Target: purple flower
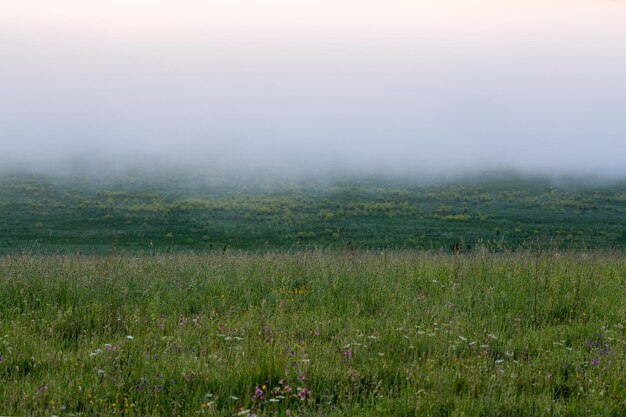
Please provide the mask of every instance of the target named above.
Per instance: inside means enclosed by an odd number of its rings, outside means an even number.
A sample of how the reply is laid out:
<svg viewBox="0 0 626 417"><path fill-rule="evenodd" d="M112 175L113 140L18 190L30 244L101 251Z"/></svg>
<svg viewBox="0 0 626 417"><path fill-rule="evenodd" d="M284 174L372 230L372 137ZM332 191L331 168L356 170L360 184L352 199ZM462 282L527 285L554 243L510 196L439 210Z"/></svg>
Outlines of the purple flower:
<svg viewBox="0 0 626 417"><path fill-rule="evenodd" d="M255 389L254 394L251 399L252 399L252 401L262 400L264 397L264 393L262 389L258 386L256 386Z"/></svg>
<svg viewBox="0 0 626 417"><path fill-rule="evenodd" d="M593 360L592 358L591 365L594 366L598 365L599 362L598 359L594 358Z"/></svg>
<svg viewBox="0 0 626 417"><path fill-rule="evenodd" d="M310 392L307 388L300 388L299 387L298 392L296 395L300 400L304 400L309 396Z"/></svg>

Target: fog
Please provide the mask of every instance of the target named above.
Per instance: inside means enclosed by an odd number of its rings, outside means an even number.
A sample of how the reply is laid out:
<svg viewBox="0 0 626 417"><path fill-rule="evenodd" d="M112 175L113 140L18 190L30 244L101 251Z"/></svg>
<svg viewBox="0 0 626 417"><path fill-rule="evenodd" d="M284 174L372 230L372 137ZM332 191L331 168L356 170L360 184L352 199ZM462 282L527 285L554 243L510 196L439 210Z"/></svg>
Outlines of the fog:
<svg viewBox="0 0 626 417"><path fill-rule="evenodd" d="M253 2L249 0L211 1L174 0L138 1L21 0L0 3L0 162L3 166L56 167L72 162L82 166L130 167L135 166L191 166L243 171L263 169L278 173L350 172L436 175L508 168L529 172L626 177L626 2L605 0L503 1L442 0L438 1L315 0Z"/></svg>

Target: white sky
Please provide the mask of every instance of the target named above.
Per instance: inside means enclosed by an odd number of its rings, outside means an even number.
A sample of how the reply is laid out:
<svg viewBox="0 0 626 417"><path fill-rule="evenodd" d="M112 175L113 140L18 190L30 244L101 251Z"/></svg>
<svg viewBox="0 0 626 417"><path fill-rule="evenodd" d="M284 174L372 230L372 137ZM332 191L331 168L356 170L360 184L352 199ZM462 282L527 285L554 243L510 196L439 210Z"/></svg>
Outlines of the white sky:
<svg viewBox="0 0 626 417"><path fill-rule="evenodd" d="M532 169L626 175L626 2L617 0L412 0L204 0L0 0L0 160L38 160L92 154L131 159L136 156L219 161L234 165L270 165L290 167L345 165L362 169L379 168L440 170L501 165Z"/></svg>

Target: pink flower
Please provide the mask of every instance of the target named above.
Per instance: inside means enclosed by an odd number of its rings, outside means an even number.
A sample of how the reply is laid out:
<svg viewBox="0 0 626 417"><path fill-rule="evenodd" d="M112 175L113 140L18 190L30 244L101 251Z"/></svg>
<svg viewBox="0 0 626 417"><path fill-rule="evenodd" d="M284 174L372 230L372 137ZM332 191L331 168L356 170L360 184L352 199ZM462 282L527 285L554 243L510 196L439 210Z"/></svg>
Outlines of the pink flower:
<svg viewBox="0 0 626 417"><path fill-rule="evenodd" d="M256 385L254 394L251 399L254 401L260 400L264 398L264 394L262 389L258 386L257 387Z"/></svg>
<svg viewBox="0 0 626 417"><path fill-rule="evenodd" d="M343 351L343 355L347 360L351 359L353 355L353 351L351 347L349 348L344 353Z"/></svg>

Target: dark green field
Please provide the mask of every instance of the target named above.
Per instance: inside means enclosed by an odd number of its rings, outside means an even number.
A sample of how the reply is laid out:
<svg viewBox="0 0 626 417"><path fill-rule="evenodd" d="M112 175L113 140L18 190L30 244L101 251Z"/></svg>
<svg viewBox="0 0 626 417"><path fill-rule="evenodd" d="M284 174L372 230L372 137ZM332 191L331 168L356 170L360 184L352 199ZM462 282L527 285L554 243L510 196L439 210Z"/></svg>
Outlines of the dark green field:
<svg viewBox="0 0 626 417"><path fill-rule="evenodd" d="M465 249L478 245L494 250L504 250L537 245L556 248L626 248L626 181L591 186L504 174L466 180L426 183L417 180L359 179L292 181L264 180L252 176L231 181L207 176L142 175L114 175L99 179L95 177L6 174L0 176L0 253L33 252L62 252L106 253L112 250L129 250L135 252L199 251L233 249L256 250L295 250L316 248L393 249L447 249L460 242Z"/></svg>

